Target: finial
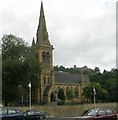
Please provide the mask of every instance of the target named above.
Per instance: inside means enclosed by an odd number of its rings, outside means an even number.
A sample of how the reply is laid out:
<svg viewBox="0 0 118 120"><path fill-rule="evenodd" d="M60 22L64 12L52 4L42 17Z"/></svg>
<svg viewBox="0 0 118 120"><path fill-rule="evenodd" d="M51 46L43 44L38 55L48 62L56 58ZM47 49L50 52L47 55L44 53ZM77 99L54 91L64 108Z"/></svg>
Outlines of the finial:
<svg viewBox="0 0 118 120"><path fill-rule="evenodd" d="M43 6L43 0L41 0L41 6Z"/></svg>

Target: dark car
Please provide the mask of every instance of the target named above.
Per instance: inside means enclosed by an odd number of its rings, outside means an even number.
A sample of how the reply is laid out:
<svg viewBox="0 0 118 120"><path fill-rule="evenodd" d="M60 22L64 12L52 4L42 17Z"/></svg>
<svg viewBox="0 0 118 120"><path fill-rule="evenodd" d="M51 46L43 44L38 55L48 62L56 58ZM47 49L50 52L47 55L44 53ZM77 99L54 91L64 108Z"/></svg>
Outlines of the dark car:
<svg viewBox="0 0 118 120"><path fill-rule="evenodd" d="M45 119L45 118L47 114L48 113L40 111L34 110L29 110L23 113L23 115L25 120L41 120Z"/></svg>
<svg viewBox="0 0 118 120"><path fill-rule="evenodd" d="M93 109L91 110L90 110L84 114L84 116L78 118L81 120L117 120L117 114L113 111L109 109Z"/></svg>
<svg viewBox="0 0 118 120"><path fill-rule="evenodd" d="M12 108L6 108L2 107L1 109L0 107L0 120L24 120L23 114L21 110Z"/></svg>

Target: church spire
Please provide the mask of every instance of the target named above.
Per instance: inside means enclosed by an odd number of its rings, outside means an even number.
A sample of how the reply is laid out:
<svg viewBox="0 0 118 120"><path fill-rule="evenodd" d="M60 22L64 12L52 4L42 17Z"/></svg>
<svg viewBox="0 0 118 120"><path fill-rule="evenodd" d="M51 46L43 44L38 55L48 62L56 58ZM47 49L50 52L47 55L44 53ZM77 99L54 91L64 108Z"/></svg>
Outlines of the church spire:
<svg viewBox="0 0 118 120"><path fill-rule="evenodd" d="M35 41L33 36L32 45L33 48L35 45Z"/></svg>
<svg viewBox="0 0 118 120"><path fill-rule="evenodd" d="M37 31L37 40L36 44L40 45L44 44L42 45L50 45L50 43L48 39L48 32L47 31L45 18L43 6L43 2L41 1L40 15L38 28Z"/></svg>

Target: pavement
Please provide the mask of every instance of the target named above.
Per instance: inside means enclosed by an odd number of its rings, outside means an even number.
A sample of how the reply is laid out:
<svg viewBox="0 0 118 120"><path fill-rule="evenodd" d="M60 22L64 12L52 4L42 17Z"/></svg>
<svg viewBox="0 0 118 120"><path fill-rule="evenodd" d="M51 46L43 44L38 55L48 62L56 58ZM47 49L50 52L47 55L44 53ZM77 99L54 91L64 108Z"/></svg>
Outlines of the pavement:
<svg viewBox="0 0 118 120"><path fill-rule="evenodd" d="M49 118L44 119L47 120L82 120L82 118L76 117L65 117L55 118L57 117L53 118L55 117L51 117ZM117 115L117 120L118 120L118 113Z"/></svg>

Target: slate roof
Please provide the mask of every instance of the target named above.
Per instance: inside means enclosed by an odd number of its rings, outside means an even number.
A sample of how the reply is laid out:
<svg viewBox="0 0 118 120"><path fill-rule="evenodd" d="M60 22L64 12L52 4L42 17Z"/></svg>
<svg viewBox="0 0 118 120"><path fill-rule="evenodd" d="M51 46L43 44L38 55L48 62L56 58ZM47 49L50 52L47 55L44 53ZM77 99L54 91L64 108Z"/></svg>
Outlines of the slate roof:
<svg viewBox="0 0 118 120"><path fill-rule="evenodd" d="M78 84L83 82L83 83L87 82L91 82L90 81L87 75L75 74L70 73L66 72L55 72L55 83L60 83L64 84L62 83L71 84Z"/></svg>
<svg viewBox="0 0 118 120"><path fill-rule="evenodd" d="M87 75L75 74L70 73L66 72L55 72L55 83L64 84L76 84L90 82L90 81ZM47 96L49 91L51 87L52 86L48 86L45 91L44 94L44 96Z"/></svg>

